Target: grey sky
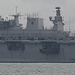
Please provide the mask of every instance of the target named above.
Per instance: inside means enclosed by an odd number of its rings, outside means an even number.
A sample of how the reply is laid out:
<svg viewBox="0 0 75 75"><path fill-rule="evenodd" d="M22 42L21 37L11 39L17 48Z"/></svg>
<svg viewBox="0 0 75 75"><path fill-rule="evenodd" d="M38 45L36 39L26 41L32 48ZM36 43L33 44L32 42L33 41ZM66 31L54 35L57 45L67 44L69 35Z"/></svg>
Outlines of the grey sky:
<svg viewBox="0 0 75 75"><path fill-rule="evenodd" d="M15 7L18 6L18 12L21 12L23 14L27 13L31 13L35 12L39 14L39 17L41 17L45 19L44 22L45 27L49 27L48 28L52 26L52 24L49 20L49 16L54 16L55 14L55 8L56 6L60 6L61 8L61 13L63 17L64 15L64 19L65 21L64 22L66 23L65 28L66 29L68 30L69 26L68 23L69 25L69 17L71 21L70 20L71 26L71 30L75 30L75 25L74 27L75 23L75 0L0 0L0 15L2 15L4 17L8 16L10 13L13 14L15 13ZM25 26L25 22L23 20L23 22Z"/></svg>

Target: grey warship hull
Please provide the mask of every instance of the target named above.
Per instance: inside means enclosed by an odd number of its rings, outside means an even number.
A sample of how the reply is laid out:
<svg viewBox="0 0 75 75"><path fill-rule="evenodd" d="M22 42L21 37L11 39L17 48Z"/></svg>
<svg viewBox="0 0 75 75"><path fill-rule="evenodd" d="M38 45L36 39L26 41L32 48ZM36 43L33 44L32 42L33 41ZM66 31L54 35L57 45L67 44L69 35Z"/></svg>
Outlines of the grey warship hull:
<svg viewBox="0 0 75 75"><path fill-rule="evenodd" d="M66 43L68 42L61 43L63 42L59 43L54 41L55 42L47 40L45 41L40 41L34 40L36 41L27 40L29 41L25 40L27 41L23 40L24 41L20 40L22 41L14 41L12 44L12 41L0 41L0 62L5 63L5 62L10 63L58 63L62 62L62 63L66 62L70 63L71 61L71 63L75 62L75 42L73 43L74 42ZM12 47L11 50L9 50L8 43L10 44L11 42L12 46L10 47ZM21 45L22 43L23 50L20 46L19 48L19 43ZM47 49L46 46L46 44L47 45ZM60 50L55 50L58 49ZM46 48L46 51L45 49Z"/></svg>

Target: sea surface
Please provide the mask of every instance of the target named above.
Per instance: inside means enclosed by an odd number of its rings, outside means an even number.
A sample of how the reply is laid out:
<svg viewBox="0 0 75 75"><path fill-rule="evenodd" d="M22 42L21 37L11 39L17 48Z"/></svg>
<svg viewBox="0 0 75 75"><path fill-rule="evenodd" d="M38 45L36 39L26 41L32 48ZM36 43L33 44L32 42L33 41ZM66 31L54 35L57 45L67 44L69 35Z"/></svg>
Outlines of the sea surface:
<svg viewBox="0 0 75 75"><path fill-rule="evenodd" d="M75 75L75 63L0 63L0 75Z"/></svg>

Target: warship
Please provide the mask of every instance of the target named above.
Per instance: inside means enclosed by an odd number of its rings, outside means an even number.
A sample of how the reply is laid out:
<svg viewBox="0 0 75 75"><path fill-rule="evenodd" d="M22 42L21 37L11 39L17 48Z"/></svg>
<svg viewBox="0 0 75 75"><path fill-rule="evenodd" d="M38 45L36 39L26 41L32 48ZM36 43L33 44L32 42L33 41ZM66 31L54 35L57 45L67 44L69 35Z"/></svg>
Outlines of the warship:
<svg viewBox="0 0 75 75"><path fill-rule="evenodd" d="M48 63L58 63L63 62L61 63L66 62L75 62L75 37L71 36L70 36L68 32L64 31L64 25L62 17L60 11L60 7L56 7L56 17L55 15L54 20L51 16L49 17L50 21L52 21L54 25L53 26L51 29L45 29L44 26L43 22L43 18L35 17L33 17L27 16L27 21L26 28L24 29L22 28L22 24L19 23L19 16L22 16L18 13L15 15L10 15L14 17L14 19L6 20L0 16L0 62L4 63L6 62L11 63L9 62L14 63L14 62L17 63L45 63L43 62Z"/></svg>

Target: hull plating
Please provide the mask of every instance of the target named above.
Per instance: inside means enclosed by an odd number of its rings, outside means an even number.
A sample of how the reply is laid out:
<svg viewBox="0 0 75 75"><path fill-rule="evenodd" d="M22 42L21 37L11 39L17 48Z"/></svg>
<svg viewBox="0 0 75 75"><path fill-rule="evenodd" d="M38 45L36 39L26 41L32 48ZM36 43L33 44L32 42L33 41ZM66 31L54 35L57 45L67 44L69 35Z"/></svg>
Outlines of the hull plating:
<svg viewBox="0 0 75 75"><path fill-rule="evenodd" d="M28 42L21 42L23 43L19 42L13 42L15 43L7 42L0 42L0 62L20 62L18 63L22 62L27 63L25 62L32 63L30 62L34 63L37 62L35 63L39 63L43 62L41 63L47 62L45 63L53 62L57 63L58 62L75 62L75 43L68 43L62 44L64 43L59 43L60 48L59 47L58 48L58 49L60 49L59 51L59 52L54 53L52 52L51 54L51 50L53 50L53 48L53 47L55 48L56 50L57 47L54 47L55 46L52 47L50 47L54 44L50 44L53 42L49 43L50 48L49 46L48 48L48 52L44 52L43 54L40 50L41 49L45 51L44 49L46 49L42 47L42 43L38 42L37 43L32 41L30 43ZM9 47L10 45L10 49Z"/></svg>

